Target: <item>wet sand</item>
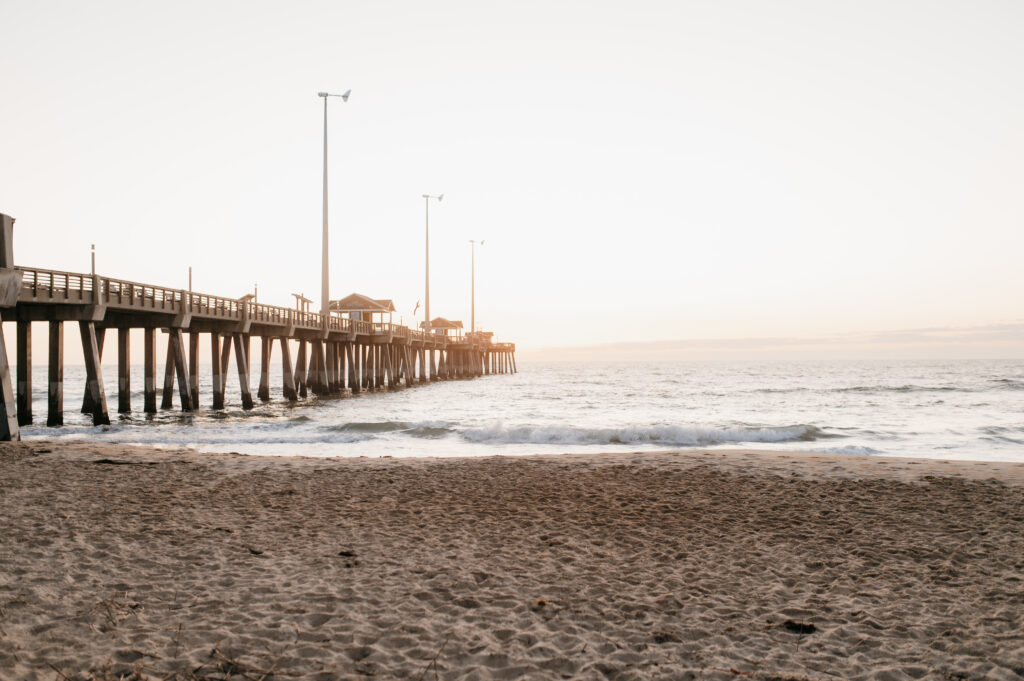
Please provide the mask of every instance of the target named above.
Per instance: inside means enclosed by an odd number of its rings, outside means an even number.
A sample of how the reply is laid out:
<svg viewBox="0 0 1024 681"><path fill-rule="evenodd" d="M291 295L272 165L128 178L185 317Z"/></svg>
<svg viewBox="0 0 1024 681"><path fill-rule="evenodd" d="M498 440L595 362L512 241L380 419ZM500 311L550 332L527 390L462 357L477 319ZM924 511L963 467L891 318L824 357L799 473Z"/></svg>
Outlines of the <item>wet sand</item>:
<svg viewBox="0 0 1024 681"><path fill-rule="evenodd" d="M83 443L36 442L0 444L0 679L997 679L1024 679L1024 465L727 451L464 459L312 459L213 455Z"/></svg>

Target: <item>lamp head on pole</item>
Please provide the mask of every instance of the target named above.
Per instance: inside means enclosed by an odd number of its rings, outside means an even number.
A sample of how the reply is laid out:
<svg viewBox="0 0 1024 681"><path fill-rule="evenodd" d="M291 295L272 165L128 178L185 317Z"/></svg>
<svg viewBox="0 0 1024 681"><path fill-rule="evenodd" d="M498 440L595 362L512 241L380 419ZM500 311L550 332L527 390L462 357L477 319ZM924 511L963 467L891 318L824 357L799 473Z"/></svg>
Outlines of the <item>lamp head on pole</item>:
<svg viewBox="0 0 1024 681"><path fill-rule="evenodd" d="M318 97L325 98L333 96L334 97L341 97L345 103L349 98L351 93L351 89L344 91L344 93L339 95L321 91L322 92L318 92Z"/></svg>
<svg viewBox="0 0 1024 681"><path fill-rule="evenodd" d="M422 194L422 198L429 200L430 199L434 199L438 201L442 201L443 199L444 194L436 195L437 196L426 194Z"/></svg>

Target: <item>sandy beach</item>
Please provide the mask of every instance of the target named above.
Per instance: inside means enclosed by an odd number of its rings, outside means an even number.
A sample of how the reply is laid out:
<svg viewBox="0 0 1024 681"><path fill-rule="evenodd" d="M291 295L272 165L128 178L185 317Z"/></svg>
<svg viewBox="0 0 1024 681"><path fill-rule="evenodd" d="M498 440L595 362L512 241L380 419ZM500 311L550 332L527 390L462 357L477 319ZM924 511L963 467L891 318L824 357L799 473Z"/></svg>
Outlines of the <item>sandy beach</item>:
<svg viewBox="0 0 1024 681"><path fill-rule="evenodd" d="M37 441L0 446L0 679L999 679L1024 679L1024 465L729 451L450 459L325 459L260 457Z"/></svg>

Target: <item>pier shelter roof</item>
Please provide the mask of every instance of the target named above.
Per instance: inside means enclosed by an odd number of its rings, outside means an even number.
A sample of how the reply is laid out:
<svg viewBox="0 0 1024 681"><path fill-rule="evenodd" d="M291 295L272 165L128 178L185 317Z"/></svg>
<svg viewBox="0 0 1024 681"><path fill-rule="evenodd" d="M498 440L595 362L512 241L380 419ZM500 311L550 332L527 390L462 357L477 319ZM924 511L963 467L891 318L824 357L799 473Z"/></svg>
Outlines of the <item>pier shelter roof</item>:
<svg viewBox="0 0 1024 681"><path fill-rule="evenodd" d="M391 315L396 309L391 299L374 299L360 293L353 293L343 298L329 302L331 311L341 314L346 314L353 319L373 320L375 315L379 315L379 321L383 321L385 314L390 319Z"/></svg>
<svg viewBox="0 0 1024 681"><path fill-rule="evenodd" d="M436 317L430 322L431 331L438 334L447 335L457 335L463 328L463 322L456 320L451 320L441 317ZM420 328L426 328L426 322L420 322Z"/></svg>

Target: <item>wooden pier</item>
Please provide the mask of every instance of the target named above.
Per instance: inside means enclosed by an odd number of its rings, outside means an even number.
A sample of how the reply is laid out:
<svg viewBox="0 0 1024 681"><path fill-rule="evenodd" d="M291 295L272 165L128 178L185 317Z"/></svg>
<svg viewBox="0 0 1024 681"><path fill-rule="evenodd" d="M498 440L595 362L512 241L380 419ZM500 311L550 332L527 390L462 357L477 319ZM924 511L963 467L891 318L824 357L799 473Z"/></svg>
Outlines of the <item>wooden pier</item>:
<svg viewBox="0 0 1024 681"><path fill-rule="evenodd" d="M270 401L270 368L275 350L282 365L283 397L292 402L312 395L324 397L378 390L394 390L432 381L516 372L514 343L494 343L486 332L447 337L386 322L372 322L281 307L87 274L14 266L12 243L13 219L1 214L3 238L0 242L0 315L3 321L16 321L16 390L12 381L5 340L0 328L0 399L7 419L0 419L0 440L20 439L19 426L32 423L32 322L48 323L48 426L62 425L64 412L63 369L64 322L77 322L85 361L87 383L80 410L91 415L96 426L110 422L101 369L103 348L116 346L118 361L118 413L131 413L130 331L140 329L144 339L144 413L157 412L157 378L156 333L162 330L168 337L160 404L164 410L173 408L175 385L181 411L196 411L204 402L199 393L200 366L207 361L212 379L211 409L224 409L232 355L243 409L253 408L250 356L254 338L258 340L259 376L255 398ZM207 334L208 357L202 358L202 334ZM106 343L108 330L117 334L117 342Z"/></svg>

